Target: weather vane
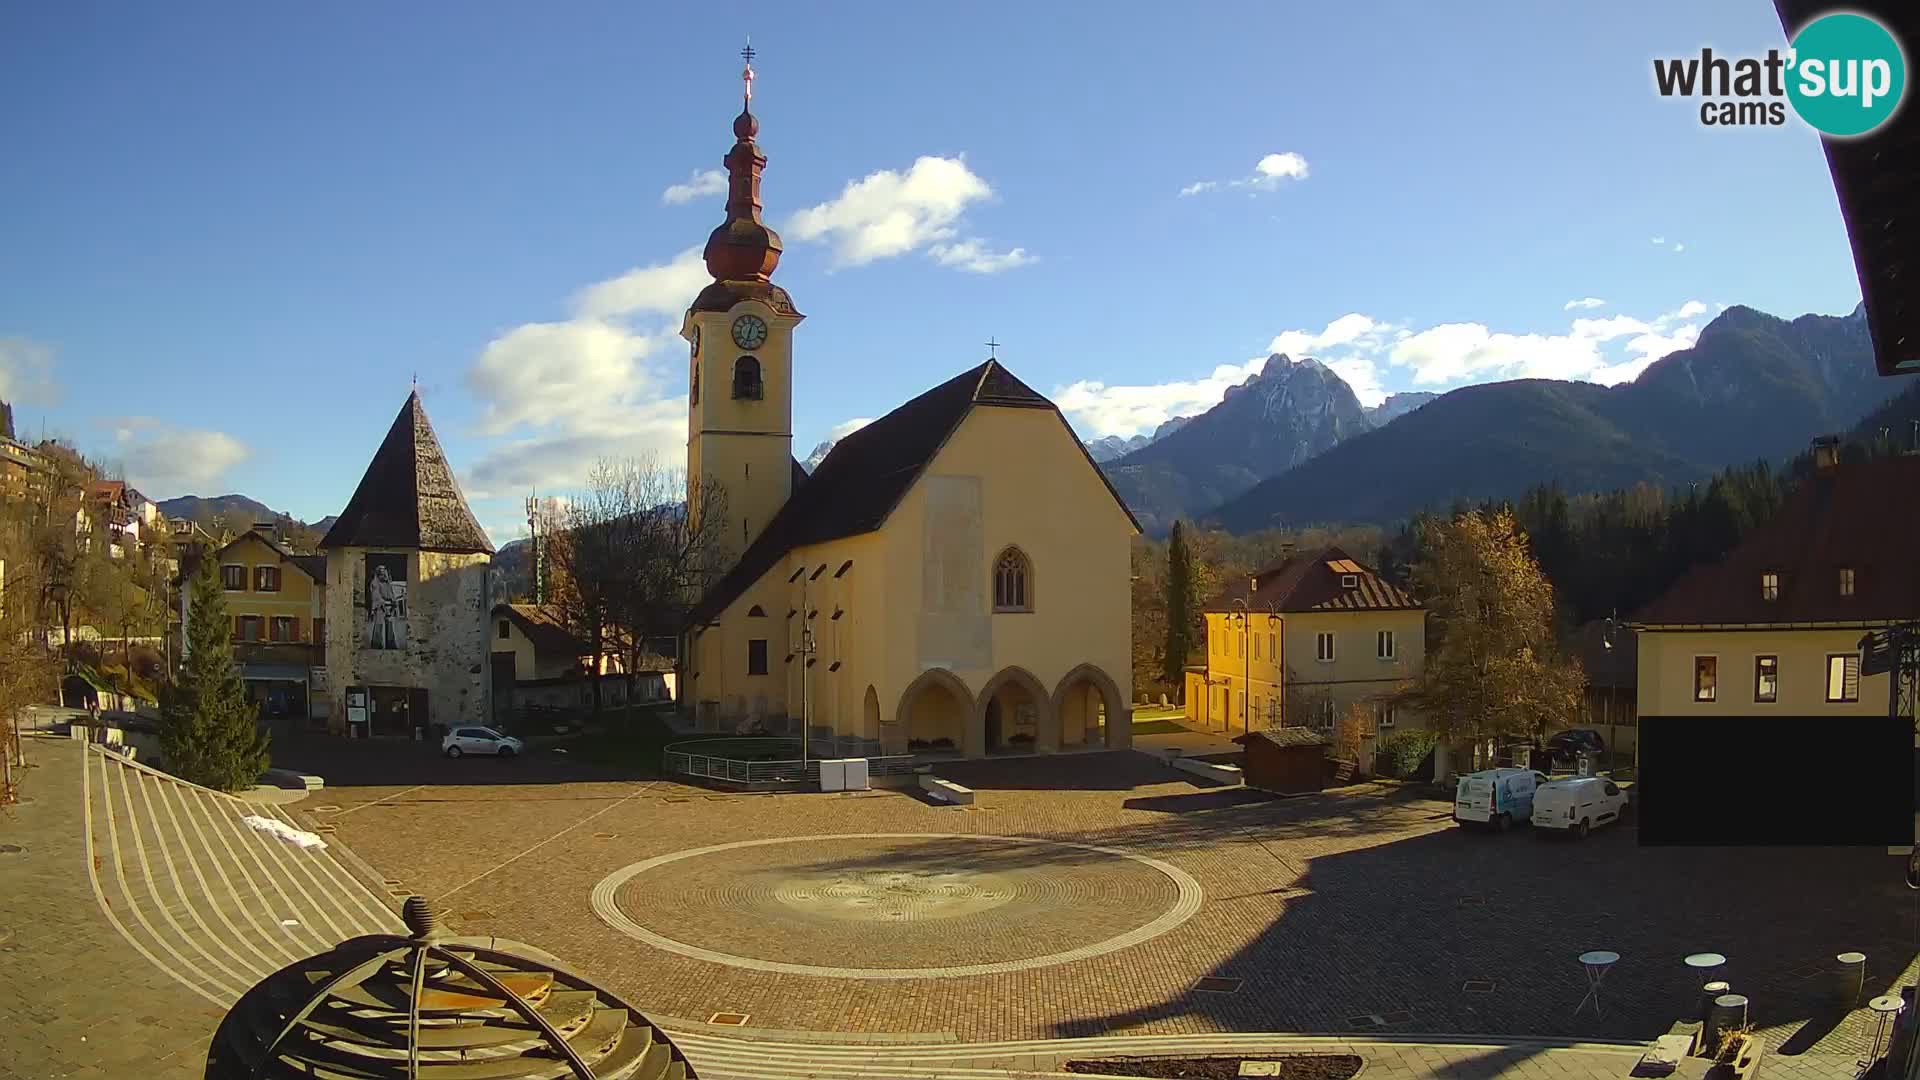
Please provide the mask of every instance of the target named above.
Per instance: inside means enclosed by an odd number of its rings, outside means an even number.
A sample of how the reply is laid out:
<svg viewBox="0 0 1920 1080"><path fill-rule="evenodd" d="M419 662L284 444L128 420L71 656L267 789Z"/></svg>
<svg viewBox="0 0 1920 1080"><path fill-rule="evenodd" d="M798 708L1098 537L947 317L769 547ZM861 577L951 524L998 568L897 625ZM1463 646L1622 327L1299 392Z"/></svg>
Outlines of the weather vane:
<svg viewBox="0 0 1920 1080"><path fill-rule="evenodd" d="M752 94L752 84L755 77L751 64L753 58L757 55L751 44L749 35L745 47L740 51L745 63L742 74L745 91L745 100L750 103Z"/></svg>
<svg viewBox="0 0 1920 1080"><path fill-rule="evenodd" d="M997 349L1000 344L991 335L989 341L985 343L990 349L990 359L997 359Z"/></svg>

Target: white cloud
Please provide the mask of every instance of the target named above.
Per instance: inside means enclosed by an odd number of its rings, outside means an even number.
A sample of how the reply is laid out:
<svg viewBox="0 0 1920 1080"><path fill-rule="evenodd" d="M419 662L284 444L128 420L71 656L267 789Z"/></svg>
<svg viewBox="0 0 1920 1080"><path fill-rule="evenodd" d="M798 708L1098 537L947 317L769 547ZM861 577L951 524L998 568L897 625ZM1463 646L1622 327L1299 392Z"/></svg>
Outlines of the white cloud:
<svg viewBox="0 0 1920 1080"><path fill-rule="evenodd" d="M832 427L827 434L827 439L837 441L846 437L872 423L874 418L857 418L844 421Z"/></svg>
<svg viewBox="0 0 1920 1080"><path fill-rule="evenodd" d="M1646 322L1626 316L1614 316L1606 318L1575 318L1570 325L1574 337L1604 342L1633 334L1648 332L1651 328Z"/></svg>
<svg viewBox="0 0 1920 1080"><path fill-rule="evenodd" d="M1350 313L1333 320L1319 333L1303 330L1288 330L1274 337L1269 344L1267 352L1284 354L1296 358L1313 355L1328 348L1351 344L1390 329L1367 316L1357 313Z"/></svg>
<svg viewBox="0 0 1920 1080"><path fill-rule="evenodd" d="M989 274L1031 263L1035 259L1023 248L1015 247L1003 253L997 253L987 250L981 241L970 239L951 244L934 244L928 251L942 266L954 266L973 273Z"/></svg>
<svg viewBox="0 0 1920 1080"><path fill-rule="evenodd" d="M112 454L123 464L128 480L150 498L162 499L184 494L214 494L230 469L248 459L252 452L246 444L224 432L181 428L153 417L133 416L100 420L99 424L110 431Z"/></svg>
<svg viewBox="0 0 1920 1080"><path fill-rule="evenodd" d="M1308 162L1300 153L1288 151L1265 154L1255 165L1250 175L1225 182L1228 187L1249 188L1266 191L1277 190L1285 181L1306 179L1310 173ZM1218 189L1222 186L1221 181L1203 180L1183 187L1178 194L1187 197Z"/></svg>
<svg viewBox="0 0 1920 1080"><path fill-rule="evenodd" d="M687 182L669 186L663 193L662 202L672 205L683 204L697 199L726 193L728 189L728 178L725 172L716 169L694 170Z"/></svg>
<svg viewBox="0 0 1920 1080"><path fill-rule="evenodd" d="M1652 321L1652 328L1661 329L1691 320L1708 312L1708 306L1699 300L1687 300L1674 310L1662 314Z"/></svg>
<svg viewBox="0 0 1920 1080"><path fill-rule="evenodd" d="M927 249L943 264L983 272L1009 268L1028 260L1022 248L998 256L985 251L978 241L960 237L961 216L970 205L991 198L993 189L958 157L920 156L907 171L882 170L848 183L837 198L795 213L782 230L792 239L830 244L836 266L851 267Z"/></svg>
<svg viewBox="0 0 1920 1080"><path fill-rule="evenodd" d="M1663 246L1668 242L1664 236L1654 236L1650 238L1653 245L1658 246Z"/></svg>
<svg viewBox="0 0 1920 1080"><path fill-rule="evenodd" d="M1368 407L1378 406L1387 398L1388 392L1381 383L1379 368L1373 360L1360 356L1326 361L1327 366L1348 383L1361 405Z"/></svg>
<svg viewBox="0 0 1920 1080"><path fill-rule="evenodd" d="M1676 253L1684 252L1686 249L1686 244L1677 242L1672 245L1672 250Z"/></svg>
<svg viewBox="0 0 1920 1080"><path fill-rule="evenodd" d="M1563 310L1571 311L1577 309L1594 309L1605 305L1606 301L1600 298L1590 296L1569 301L1564 305Z"/></svg>
<svg viewBox="0 0 1920 1080"><path fill-rule="evenodd" d="M21 404L51 405L59 399L59 389L53 377L54 353L50 347L21 336L0 337L0 399L17 406Z"/></svg>
<svg viewBox="0 0 1920 1080"><path fill-rule="evenodd" d="M592 285L577 293L573 302L578 314L592 319L643 314L678 317L711 279L705 267L702 247L685 249L666 262L630 270L615 278Z"/></svg>
<svg viewBox="0 0 1920 1080"><path fill-rule="evenodd" d="M1268 359L1264 356L1236 365L1219 365L1210 375L1197 379L1156 384L1112 386L1096 380L1084 380L1056 389L1051 396L1057 406L1069 416L1078 434L1087 439L1113 434L1133 434L1149 430L1176 416L1197 414L1219 403L1228 388L1239 385L1263 369Z"/></svg>

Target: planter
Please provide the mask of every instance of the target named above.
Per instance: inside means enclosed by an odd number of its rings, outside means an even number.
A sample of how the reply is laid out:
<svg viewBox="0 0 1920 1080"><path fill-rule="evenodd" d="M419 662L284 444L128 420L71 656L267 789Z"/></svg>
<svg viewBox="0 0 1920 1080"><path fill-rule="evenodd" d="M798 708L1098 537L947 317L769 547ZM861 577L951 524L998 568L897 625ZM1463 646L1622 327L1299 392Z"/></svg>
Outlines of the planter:
<svg viewBox="0 0 1920 1080"><path fill-rule="evenodd" d="M1711 1065L1706 1074L1709 1080L1747 1080L1758 1073L1765 1046L1760 1039L1752 1035L1743 1035L1736 1040L1736 1048Z"/></svg>

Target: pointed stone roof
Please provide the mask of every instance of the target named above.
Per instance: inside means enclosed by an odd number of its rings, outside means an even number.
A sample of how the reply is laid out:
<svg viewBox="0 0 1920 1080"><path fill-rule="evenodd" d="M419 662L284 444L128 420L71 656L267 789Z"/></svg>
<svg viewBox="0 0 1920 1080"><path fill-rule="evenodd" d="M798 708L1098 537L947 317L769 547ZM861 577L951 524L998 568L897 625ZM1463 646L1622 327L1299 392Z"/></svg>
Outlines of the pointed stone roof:
<svg viewBox="0 0 1920 1080"><path fill-rule="evenodd" d="M459 489L416 391L410 394L374 456L346 508L321 542L321 547L400 547L454 553L492 553L495 549L470 510Z"/></svg>

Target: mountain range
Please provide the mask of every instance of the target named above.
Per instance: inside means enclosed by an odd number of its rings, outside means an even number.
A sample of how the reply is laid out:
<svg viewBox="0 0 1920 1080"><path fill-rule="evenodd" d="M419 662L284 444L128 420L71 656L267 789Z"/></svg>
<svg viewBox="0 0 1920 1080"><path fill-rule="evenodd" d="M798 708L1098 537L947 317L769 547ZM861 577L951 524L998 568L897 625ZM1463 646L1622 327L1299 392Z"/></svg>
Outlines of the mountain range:
<svg viewBox="0 0 1920 1080"><path fill-rule="evenodd" d="M212 497L190 495L157 501L155 505L169 518L190 520L208 529L223 521L230 528L242 531L253 525L285 519L292 520L321 535L331 527L336 516L330 515L312 523L303 523L250 497L236 493Z"/></svg>
<svg viewBox="0 0 1920 1080"><path fill-rule="evenodd" d="M1571 493L1648 483L1667 486L1703 479L1725 465L1791 456L1816 435L1845 432L1900 389L1876 376L1863 309L1846 316L1805 315L1789 321L1736 305L1704 327L1694 345L1653 362L1635 381L1610 388L1583 382L1530 379L1474 385L1449 392L1380 427L1356 426L1337 377L1269 367L1254 383L1279 375L1299 406L1273 418L1267 473L1203 510L1193 510L1192 489L1218 491L1228 478L1223 463L1257 439L1205 421L1233 404L1233 397L1187 426L1188 439L1219 430L1203 444L1179 447L1182 457L1170 461L1174 440L1129 455L1108 467L1115 483L1151 531L1165 530L1169 512L1190 513L1235 532L1323 523L1390 523L1425 508L1517 495L1535 484L1555 482ZM1260 399L1283 400L1277 390L1249 387ZM1297 392L1303 386L1325 389L1322 399Z"/></svg>

